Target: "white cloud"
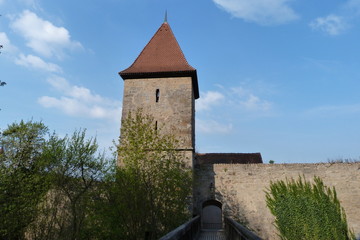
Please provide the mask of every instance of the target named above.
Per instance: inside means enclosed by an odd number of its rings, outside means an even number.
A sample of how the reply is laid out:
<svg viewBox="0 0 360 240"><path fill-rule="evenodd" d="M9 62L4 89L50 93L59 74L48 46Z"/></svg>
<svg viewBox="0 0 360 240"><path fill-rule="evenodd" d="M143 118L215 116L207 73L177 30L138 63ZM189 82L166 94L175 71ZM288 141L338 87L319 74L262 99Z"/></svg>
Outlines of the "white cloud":
<svg viewBox="0 0 360 240"><path fill-rule="evenodd" d="M54 25L50 22L42 19L32 12L28 10L26 10L21 13L19 17L14 20L11 24L13 30L21 35L25 38L27 42L27 46L33 49L37 53L47 57L57 56L55 57L60 58L64 55L64 49L69 49L80 48L82 47L80 43L75 41L72 41L68 30L63 27L58 27Z"/></svg>
<svg viewBox="0 0 360 240"><path fill-rule="evenodd" d="M196 109L199 111L204 110L208 110L214 105L218 105L224 98L224 97L221 93L214 91L207 91L209 92L202 93L200 98L196 101Z"/></svg>
<svg viewBox="0 0 360 240"><path fill-rule="evenodd" d="M56 64L52 63L45 62L44 60L37 56L31 55L25 55L21 53L16 57L16 55L19 51L17 47L11 44L11 43L5 32L0 32L0 42L3 46L2 52L4 53L8 53L11 58L15 63L15 64L24 66L30 68L44 71L49 72L53 72L57 73L62 72L62 71L61 67Z"/></svg>
<svg viewBox="0 0 360 240"><path fill-rule="evenodd" d="M0 44L4 46L3 47L1 50L2 52L7 53L13 53L17 51L17 48L13 45L11 43L6 33L4 32L0 32Z"/></svg>
<svg viewBox="0 0 360 240"><path fill-rule="evenodd" d="M245 111L258 112L268 112L272 109L273 105L272 103L268 101L261 98L253 92L250 88L246 88L241 86L237 87L228 88L221 86L219 91L209 91L202 93L200 98L196 102L196 110L200 112L203 111L209 111L215 106L219 106L223 107L230 106L239 110ZM262 92L262 89L257 91ZM256 89L261 88L260 86Z"/></svg>
<svg viewBox="0 0 360 240"><path fill-rule="evenodd" d="M121 114L121 102L101 97L100 95L94 94L88 89L84 87L81 87L69 84L67 80L63 78L55 76L56 77L49 78L48 81L53 87L65 96L59 98L44 96L38 99L38 102L43 106L47 108L54 108L58 109L62 111L66 114L72 116L77 116L94 118L101 119L109 119L115 121L119 121Z"/></svg>
<svg viewBox="0 0 360 240"><path fill-rule="evenodd" d="M336 117L345 116L354 114L358 114L360 111L360 104L350 104L348 105L329 105L316 107L305 112L306 115L314 116L322 116L327 117L331 116Z"/></svg>
<svg viewBox="0 0 360 240"><path fill-rule="evenodd" d="M25 5L36 9L36 7L37 9L39 5L37 0L18 0L20 3Z"/></svg>
<svg viewBox="0 0 360 240"><path fill-rule="evenodd" d="M93 104L103 103L108 104L113 104L118 105L118 103L108 99L101 97L100 95L94 94L87 88L74 85L70 85L67 80L61 77L52 77L48 79L49 84L52 86L63 94L79 100Z"/></svg>
<svg viewBox="0 0 360 240"><path fill-rule="evenodd" d="M218 119L211 116L215 113L212 113L210 109L216 105L220 106L219 109L222 113L229 111L236 111L241 112L242 115L264 113L268 114L272 107L273 103L262 99L258 96L256 96L250 88L240 87L228 88L220 86L220 91L209 91L201 94L201 98L196 101L196 109L200 112L196 121L196 132L207 134L228 134L233 131L233 127L231 123L226 123L227 119L223 116L223 121L219 122L213 119ZM204 115L203 110L206 115Z"/></svg>
<svg viewBox="0 0 360 240"><path fill-rule="evenodd" d="M43 71L52 72L62 72L62 71L61 67L53 63L48 63L43 60L39 57L38 56L30 55L25 56L24 54L20 54L18 58L15 59L15 63L19 65L21 65L30 68L38 69Z"/></svg>
<svg viewBox="0 0 360 240"><path fill-rule="evenodd" d="M351 11L355 12L355 14L360 14L360 0L349 0L345 5L346 8Z"/></svg>
<svg viewBox="0 0 360 240"><path fill-rule="evenodd" d="M228 12L235 17L240 18L246 21L253 22L263 25L273 25L286 23L290 21L297 20L298 16L294 11L288 4L289 0L212 0L216 5Z"/></svg>
<svg viewBox="0 0 360 240"><path fill-rule="evenodd" d="M234 93L239 96L244 96L249 94L249 90L246 89L242 87L232 87L231 90L232 93Z"/></svg>
<svg viewBox="0 0 360 240"><path fill-rule="evenodd" d="M117 122L120 118L121 108L110 107L108 106L92 105L75 98L64 97L58 98L51 97L47 96L42 96L44 97L39 98L38 102L44 107L49 108L54 108L58 109L62 111L66 114L71 116L86 117L94 118L99 119L109 119Z"/></svg>
<svg viewBox="0 0 360 240"><path fill-rule="evenodd" d="M232 124L222 124L214 120L206 120L196 119L196 130L200 132L200 133L211 134L227 134L231 132L232 132L233 128Z"/></svg>
<svg viewBox="0 0 360 240"><path fill-rule="evenodd" d="M247 111L258 112L267 112L272 109L273 104L266 100L262 99L258 96L249 88L245 88L240 86L241 87L235 87L229 88L221 87L221 92L217 91L209 91L202 93L200 98L196 102L196 110L200 112L201 111L209 111L215 106L223 106L221 107L231 106L231 107Z"/></svg>
<svg viewBox="0 0 360 240"><path fill-rule="evenodd" d="M343 17L332 14L329 15L325 17L321 17L317 18L310 23L310 26L312 29L321 31L333 36L338 35L344 32L348 27L347 23Z"/></svg>
<svg viewBox="0 0 360 240"><path fill-rule="evenodd" d="M258 97L254 95L251 94L244 100L239 101L240 105L244 107L244 108L248 110L255 111L259 110L262 111L266 111L270 109L272 105L270 102L262 100Z"/></svg>
<svg viewBox="0 0 360 240"><path fill-rule="evenodd" d="M267 111L271 109L272 107L272 103L268 101L260 99L261 98L257 96L249 90L242 87L233 87L235 88L231 88L231 92L233 93L231 101L235 104L246 110L253 111Z"/></svg>

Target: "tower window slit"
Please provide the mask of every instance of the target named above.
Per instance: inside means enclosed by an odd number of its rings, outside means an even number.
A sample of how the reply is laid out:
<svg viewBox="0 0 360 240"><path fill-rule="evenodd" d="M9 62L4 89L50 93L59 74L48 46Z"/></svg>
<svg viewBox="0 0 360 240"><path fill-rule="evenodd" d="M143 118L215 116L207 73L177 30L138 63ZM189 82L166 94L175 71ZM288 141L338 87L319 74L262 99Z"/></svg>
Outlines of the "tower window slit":
<svg viewBox="0 0 360 240"><path fill-rule="evenodd" d="M156 89L156 102L160 101L159 100L160 94L160 90L158 89Z"/></svg>
<svg viewBox="0 0 360 240"><path fill-rule="evenodd" d="M158 123L159 122L155 121L155 131L159 130L158 129Z"/></svg>

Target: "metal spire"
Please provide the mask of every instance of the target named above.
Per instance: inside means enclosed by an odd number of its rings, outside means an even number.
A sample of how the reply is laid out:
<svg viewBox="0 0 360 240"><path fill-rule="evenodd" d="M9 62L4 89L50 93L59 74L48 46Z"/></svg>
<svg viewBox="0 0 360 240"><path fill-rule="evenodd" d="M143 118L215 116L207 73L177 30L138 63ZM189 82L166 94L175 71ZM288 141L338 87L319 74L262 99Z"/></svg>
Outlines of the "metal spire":
<svg viewBox="0 0 360 240"><path fill-rule="evenodd" d="M167 11L166 9L165 14L164 23L167 23Z"/></svg>

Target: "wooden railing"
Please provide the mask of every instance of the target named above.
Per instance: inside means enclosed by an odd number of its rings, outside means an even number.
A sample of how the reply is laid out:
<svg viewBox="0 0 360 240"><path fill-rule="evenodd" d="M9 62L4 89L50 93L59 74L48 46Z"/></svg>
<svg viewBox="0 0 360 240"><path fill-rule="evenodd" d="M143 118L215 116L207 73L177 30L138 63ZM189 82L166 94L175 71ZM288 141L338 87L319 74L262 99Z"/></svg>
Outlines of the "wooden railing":
<svg viewBox="0 0 360 240"><path fill-rule="evenodd" d="M262 239L252 232L240 224L230 218L226 217L224 218L225 224L225 229L227 237L227 239L236 240L262 240Z"/></svg>
<svg viewBox="0 0 360 240"><path fill-rule="evenodd" d="M197 216L170 232L158 240L189 240L196 239L200 231L201 224L200 223L200 218L201 217Z"/></svg>
<svg viewBox="0 0 360 240"><path fill-rule="evenodd" d="M221 229L223 228L222 223L212 223L202 222L202 229Z"/></svg>

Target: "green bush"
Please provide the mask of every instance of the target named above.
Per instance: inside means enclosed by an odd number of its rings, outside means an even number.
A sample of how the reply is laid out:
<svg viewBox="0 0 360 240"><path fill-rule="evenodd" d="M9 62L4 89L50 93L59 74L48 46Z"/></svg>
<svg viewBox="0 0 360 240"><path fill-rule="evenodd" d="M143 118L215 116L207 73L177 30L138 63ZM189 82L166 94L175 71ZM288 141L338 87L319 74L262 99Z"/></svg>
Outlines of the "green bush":
<svg viewBox="0 0 360 240"><path fill-rule="evenodd" d="M280 238L289 240L296 239L307 239L326 240L355 239L353 232L349 230L344 210L341 206L336 194L335 188L330 188L324 185L322 180L318 177L314 177L314 183L312 184L299 177L298 181L293 179L284 181L271 182L270 187L266 193L266 203L271 212L275 217L275 226L279 232Z"/></svg>

